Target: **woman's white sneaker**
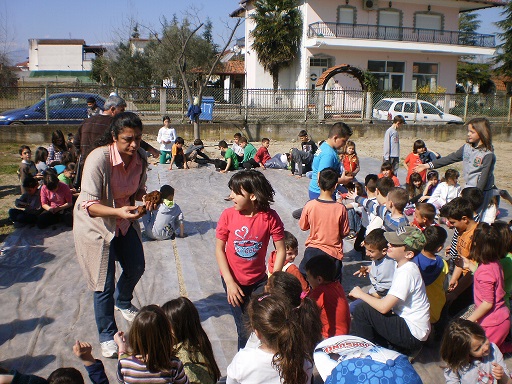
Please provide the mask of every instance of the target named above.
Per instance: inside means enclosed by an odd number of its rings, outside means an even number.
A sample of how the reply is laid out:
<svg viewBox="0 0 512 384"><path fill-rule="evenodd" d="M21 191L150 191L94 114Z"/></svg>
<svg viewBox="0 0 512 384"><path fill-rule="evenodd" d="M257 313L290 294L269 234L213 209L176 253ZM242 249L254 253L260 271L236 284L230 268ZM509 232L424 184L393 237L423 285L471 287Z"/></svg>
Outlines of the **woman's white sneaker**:
<svg viewBox="0 0 512 384"><path fill-rule="evenodd" d="M101 342L100 344L103 357L110 358L117 358L118 356L118 347L114 340L108 340L110 341Z"/></svg>
<svg viewBox="0 0 512 384"><path fill-rule="evenodd" d="M138 312L138 308L132 305L131 306L131 307L127 309L122 309L116 306L115 307L116 310L120 311L122 315L127 321L132 322L133 322L134 319Z"/></svg>

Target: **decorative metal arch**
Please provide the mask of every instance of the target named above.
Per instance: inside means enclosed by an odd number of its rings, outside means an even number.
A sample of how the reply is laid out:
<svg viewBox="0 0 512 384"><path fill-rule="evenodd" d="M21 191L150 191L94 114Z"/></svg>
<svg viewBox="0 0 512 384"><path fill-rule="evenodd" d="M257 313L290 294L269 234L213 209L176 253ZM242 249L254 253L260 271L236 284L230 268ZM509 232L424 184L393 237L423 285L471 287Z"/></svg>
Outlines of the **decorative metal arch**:
<svg viewBox="0 0 512 384"><path fill-rule="evenodd" d="M316 84L316 88L322 88L324 91L327 83L332 77L340 73L345 73L354 77L358 80L360 84L363 91L365 91L366 87L364 83L364 74L362 70L356 67L346 64L342 64L340 65L334 66L328 69L322 73L318 80Z"/></svg>

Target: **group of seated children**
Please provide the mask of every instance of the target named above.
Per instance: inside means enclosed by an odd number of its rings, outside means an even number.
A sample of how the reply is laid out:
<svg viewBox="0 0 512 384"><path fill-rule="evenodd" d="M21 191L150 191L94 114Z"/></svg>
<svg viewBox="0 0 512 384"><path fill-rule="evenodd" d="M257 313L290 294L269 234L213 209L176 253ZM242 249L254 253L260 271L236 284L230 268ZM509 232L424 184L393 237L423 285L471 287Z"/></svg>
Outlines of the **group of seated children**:
<svg viewBox="0 0 512 384"><path fill-rule="evenodd" d="M50 146L53 159L49 160L49 150L39 146L36 152L36 164L31 159L32 154L29 146L24 145L20 147L19 153L22 160L18 172L22 194L15 202L15 208L9 210L9 217L16 227L22 227L28 224L43 229L61 222L70 227L72 226L72 214L73 198L78 194L73 185L76 173L76 168L72 152L68 151L61 152L58 146L63 138L62 132L56 131L61 133L52 135L54 143Z"/></svg>
<svg viewBox="0 0 512 384"><path fill-rule="evenodd" d="M380 218L379 224L383 229L378 228L366 233L364 244L366 254L372 261L371 266L362 268L354 275L370 276L371 288L367 294L357 286L349 293L349 297L356 299L349 307L352 314L351 334L362 337L377 344L394 349L414 357L430 335L432 325L440 324L436 331L443 331L447 321L464 313L464 317L480 325L486 338L492 343L494 358L501 359L501 353L512 352L512 344L505 340L510 332L510 320L509 301L512 288L512 235L508 224L497 222L493 224L477 223L473 218L483 199L482 192L476 188L467 188L460 193L472 200L456 197L441 208L440 215L445 218L448 224L456 229L455 244L456 266L448 285L448 293L445 289L449 268L447 261L438 255L443 249L447 238L447 231L435 223L436 206L425 202L416 204L413 223L411 227L402 212L409 198L405 190L394 187L391 180L384 178L378 179L373 192L374 178L368 177L366 183L366 189L369 193L368 199L349 192L349 196L362 206L368 217ZM306 244L313 238L325 236L326 228L339 228L339 239L343 238L344 226L329 216L323 215L321 227L318 223L308 227L299 222L302 229L312 228ZM320 171L319 184L324 194L316 202L332 202L331 193L324 184L327 170ZM302 222L315 217L310 211L322 212L310 201L303 211ZM316 276L311 276L306 267L309 285L314 288ZM342 321L342 317L331 314L331 321ZM451 364L445 375L453 374ZM338 213L338 218L347 217L345 213ZM322 310L330 311L321 301ZM338 243L328 239L329 245ZM317 255L326 253L320 250ZM316 290L311 288L310 295ZM458 176L454 173L452 180Z"/></svg>

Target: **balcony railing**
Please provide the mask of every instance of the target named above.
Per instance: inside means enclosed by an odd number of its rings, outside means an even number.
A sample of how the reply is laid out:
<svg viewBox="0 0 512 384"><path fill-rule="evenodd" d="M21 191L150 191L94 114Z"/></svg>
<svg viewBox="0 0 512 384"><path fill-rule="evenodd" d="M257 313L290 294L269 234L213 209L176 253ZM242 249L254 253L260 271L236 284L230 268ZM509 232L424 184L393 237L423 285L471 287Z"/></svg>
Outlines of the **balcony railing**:
<svg viewBox="0 0 512 384"><path fill-rule="evenodd" d="M317 22L309 25L308 33L308 37L341 38L368 39L398 41L420 42L429 43L470 46L491 48L495 48L495 36L457 31L436 30L428 29L404 27L394 27L374 25L337 23L331 22Z"/></svg>

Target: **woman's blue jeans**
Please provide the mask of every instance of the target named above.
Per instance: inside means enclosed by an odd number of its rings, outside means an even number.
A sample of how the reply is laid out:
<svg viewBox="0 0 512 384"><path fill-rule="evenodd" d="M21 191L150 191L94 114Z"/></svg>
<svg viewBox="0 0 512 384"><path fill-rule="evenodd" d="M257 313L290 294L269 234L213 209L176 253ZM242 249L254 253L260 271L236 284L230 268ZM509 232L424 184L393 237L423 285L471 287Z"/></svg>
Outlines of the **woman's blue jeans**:
<svg viewBox="0 0 512 384"><path fill-rule="evenodd" d="M145 268L145 262L143 248L142 244L132 224L125 235L120 234L111 241L109 253L108 267L104 290L94 292L94 303L95 317L99 335L99 341L102 342L113 340L114 335L118 331L114 315L114 305L122 309L126 309L130 308L134 289L144 272ZM116 287L115 274L115 261L117 260L122 268L122 272Z"/></svg>

